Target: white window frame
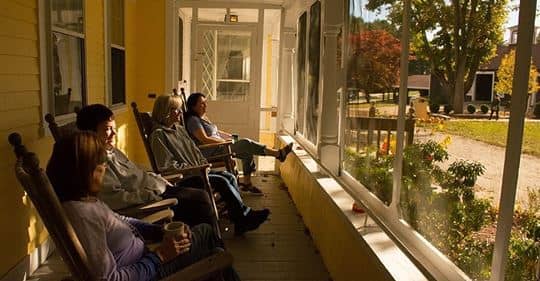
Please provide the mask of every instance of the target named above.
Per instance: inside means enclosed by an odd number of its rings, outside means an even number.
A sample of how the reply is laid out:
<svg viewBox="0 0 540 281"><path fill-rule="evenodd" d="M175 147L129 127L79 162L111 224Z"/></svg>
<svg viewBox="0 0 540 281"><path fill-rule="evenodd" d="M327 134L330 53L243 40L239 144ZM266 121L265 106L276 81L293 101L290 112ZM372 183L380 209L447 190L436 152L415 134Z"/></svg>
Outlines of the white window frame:
<svg viewBox="0 0 540 281"><path fill-rule="evenodd" d="M410 38L407 27L409 23L408 12L406 12L403 22L405 33L402 38L401 77L398 120L396 158L394 165L394 181L391 204L387 206L364 186L344 170L340 161L337 175L333 175L336 179L355 199L366 207L370 215L413 260L418 267L428 276L437 280L471 280L468 276L456 265L421 235L410 227L399 215L399 207L401 183L401 167L403 148L406 98L404 93L407 88L408 64L408 42ZM511 110L515 121L511 120L510 125L514 124L518 126L508 128L511 133L508 141L507 154L515 155L515 158L505 159L505 165L503 186L511 186L509 193L501 196L500 203L501 209L498 224L494 255L492 263L492 281L504 281L504 269L507 259L506 255L511 228L516 186L519 168L520 146L524 132L519 126L519 121L523 122L524 111L515 106ZM312 156L317 159L319 155L315 153L318 144L313 144L303 137L302 132L295 132L294 138L301 143ZM296 104L294 104L294 116L303 118L306 122L305 113L297 112ZM343 55L347 54L347 40L343 40ZM297 70L294 66L293 80L297 82ZM342 142L344 128L340 126L340 142ZM346 92L342 90L340 99L344 101L346 97ZM526 43L531 42L526 37L521 44L525 48ZM345 116L340 114L340 124L344 124ZM410 0L404 0L406 7L410 8ZM308 14L306 30L309 31L309 12ZM325 30L324 21L321 21L321 31ZM528 8L534 16L535 7ZM317 135L323 134L319 125ZM348 34L348 27L345 27L343 34ZM304 4L309 8L314 1ZM298 19L305 9L296 14ZM345 105L342 101L340 111L342 112ZM521 64L527 64L527 56ZM331 171L334 167L324 167ZM349 23L346 17L345 26ZM296 58L292 63L296 66ZM529 25L522 28L531 28ZM325 94L336 95L330 92ZM321 91L321 97L325 93ZM323 110L327 110L322 104ZM332 5L327 5L332 9ZM325 67L321 63L321 68Z"/></svg>
<svg viewBox="0 0 540 281"><path fill-rule="evenodd" d="M123 18L124 22L123 29L123 41L124 46L118 45L111 43L111 32L112 24L110 18L109 0L104 0L104 42L105 58L106 80L106 93L105 102L109 107L113 109L117 109L126 107L127 101L127 96L126 61L127 61L125 44L126 46L126 27L125 22L126 1L122 0L123 5ZM112 57L111 52L113 48L124 51L124 101L122 102L113 104L112 81Z"/></svg>
<svg viewBox="0 0 540 281"><path fill-rule="evenodd" d="M52 45L51 38L52 32L56 32L71 36L77 37L83 39L84 53L83 51L84 63L82 70L82 74L84 82L84 87L82 90L84 94L82 102L83 106L87 104L88 99L86 69L87 71L87 61L86 57L87 49L87 41L85 36L86 30L86 0L82 0L83 14L83 34L52 26L51 15L51 0L38 1L39 44L40 64L41 103L42 131L42 135L50 135L50 131L44 128L49 126L44 119L44 115L50 113L55 117L55 121L60 125L75 121L76 113L69 113L55 116L55 110L54 99L50 96L52 81Z"/></svg>
<svg viewBox="0 0 540 281"><path fill-rule="evenodd" d="M302 130L295 131L295 138L315 159L319 159L319 155L317 154L318 146L318 141L314 143L307 139L305 132L308 120L306 115L308 103L308 76L309 62L308 58L310 22L311 16L310 9L313 4L319 0L310 0L305 4L304 8L298 11L296 17L297 21L303 13L306 12L306 30L305 43L306 49L304 54L299 54L297 49L298 45L295 46L296 50L293 64L295 65L294 70L294 81L297 82L297 70L298 66L296 62L297 56L302 55L305 57L305 64L306 78L304 82L304 87L303 112L299 112L296 103L298 92L295 86L294 92L295 94L294 115L297 119L299 117L303 119L303 126ZM321 82L322 78L321 74L324 68L322 59L323 47L323 42L324 40L322 35L323 31L323 0L321 0L320 23L320 32L321 34L319 44L320 45L319 52L319 56L321 59L319 62L319 82L317 86L319 89L319 102L318 106L315 110L320 113L316 125L316 136L317 140L320 140L320 124L321 122L320 117L322 110L322 91Z"/></svg>

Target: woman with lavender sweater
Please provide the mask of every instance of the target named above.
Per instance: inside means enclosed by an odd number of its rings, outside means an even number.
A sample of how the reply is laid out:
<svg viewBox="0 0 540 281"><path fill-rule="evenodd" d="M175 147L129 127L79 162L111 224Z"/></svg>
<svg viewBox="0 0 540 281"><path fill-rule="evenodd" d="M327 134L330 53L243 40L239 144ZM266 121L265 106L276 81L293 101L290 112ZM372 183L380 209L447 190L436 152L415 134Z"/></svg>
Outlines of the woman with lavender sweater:
<svg viewBox="0 0 540 281"><path fill-rule="evenodd" d="M96 196L102 188L107 159L105 149L94 133L82 131L55 143L52 155L47 166L47 174L80 241L88 256L88 261L93 274L92 279L117 281L130 280L159 280L193 263L218 251L221 243L209 225L201 224L189 229L181 237L163 236L162 226L146 223L136 219L121 216L115 213ZM225 280L240 280L233 269L229 268L224 273ZM145 246L145 241L161 241L158 247L152 251Z"/></svg>

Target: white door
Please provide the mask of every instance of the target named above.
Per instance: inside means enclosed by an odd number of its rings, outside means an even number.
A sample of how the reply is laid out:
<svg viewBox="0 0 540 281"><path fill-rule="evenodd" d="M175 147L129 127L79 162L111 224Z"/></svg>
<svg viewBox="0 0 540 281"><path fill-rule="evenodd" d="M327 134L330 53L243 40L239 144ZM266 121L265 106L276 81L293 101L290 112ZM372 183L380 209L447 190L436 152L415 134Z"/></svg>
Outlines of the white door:
<svg viewBox="0 0 540 281"><path fill-rule="evenodd" d="M217 124L220 129L247 138L258 140L259 136L259 130L260 108L259 103L260 99L257 80L260 76L260 60L253 57L259 54L256 42L257 38L254 26L197 25L196 47L193 65L194 66L192 92L201 92L207 96L208 104L208 116L213 123Z"/></svg>

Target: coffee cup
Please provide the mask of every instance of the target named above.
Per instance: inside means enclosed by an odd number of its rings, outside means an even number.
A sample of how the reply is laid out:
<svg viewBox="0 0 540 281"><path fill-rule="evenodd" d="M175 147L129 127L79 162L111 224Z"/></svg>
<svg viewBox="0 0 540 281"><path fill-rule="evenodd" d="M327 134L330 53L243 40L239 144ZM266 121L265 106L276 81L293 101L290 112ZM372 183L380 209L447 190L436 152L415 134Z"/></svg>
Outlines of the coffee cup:
<svg viewBox="0 0 540 281"><path fill-rule="evenodd" d="M186 231L186 225L182 222L173 222L165 224L164 228L164 237L173 237L174 240L178 240L182 239Z"/></svg>

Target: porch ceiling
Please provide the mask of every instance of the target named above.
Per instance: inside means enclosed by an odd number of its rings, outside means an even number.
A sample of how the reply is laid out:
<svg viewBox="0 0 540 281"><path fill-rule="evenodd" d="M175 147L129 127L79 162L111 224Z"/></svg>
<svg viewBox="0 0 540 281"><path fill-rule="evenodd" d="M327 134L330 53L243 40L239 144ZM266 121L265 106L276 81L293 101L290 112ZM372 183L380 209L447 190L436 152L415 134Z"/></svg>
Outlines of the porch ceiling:
<svg viewBox="0 0 540 281"><path fill-rule="evenodd" d="M229 1L225 1L229 4L259 4L274 5L278 5L286 8L287 7L291 6L293 2L297 2L294 0L233 0ZM224 0L200 0L197 2L201 3L205 3L203 2L209 3L220 2L224 2Z"/></svg>
<svg viewBox="0 0 540 281"><path fill-rule="evenodd" d="M291 1L289 0L234 0L232 1L226 1L229 3L240 3L259 4L264 4L281 5L285 2ZM198 2L223 2L223 0L201 0Z"/></svg>

